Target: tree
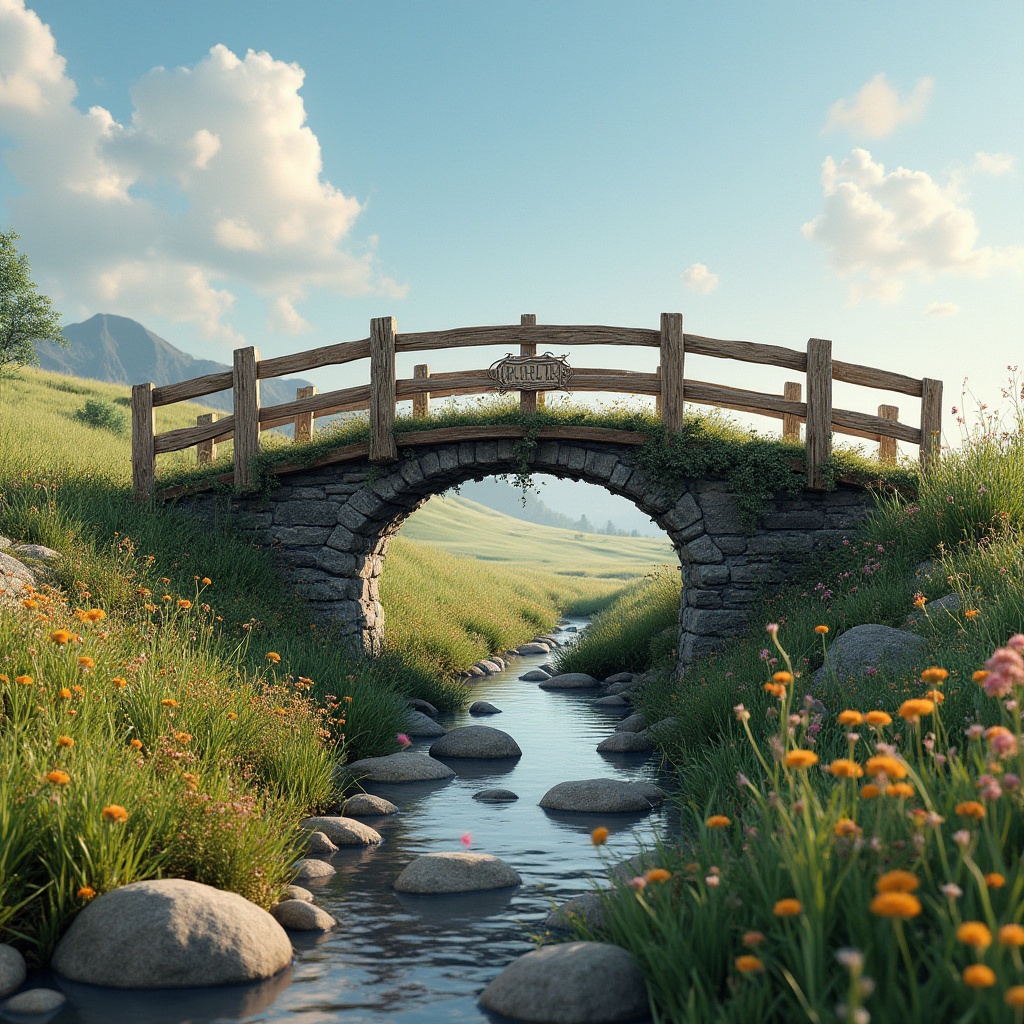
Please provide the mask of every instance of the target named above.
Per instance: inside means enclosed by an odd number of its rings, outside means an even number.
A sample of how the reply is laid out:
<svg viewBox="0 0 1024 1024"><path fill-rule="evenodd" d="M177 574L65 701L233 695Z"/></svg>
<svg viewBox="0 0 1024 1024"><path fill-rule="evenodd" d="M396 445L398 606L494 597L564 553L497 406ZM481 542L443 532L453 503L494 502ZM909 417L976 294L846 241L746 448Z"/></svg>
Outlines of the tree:
<svg viewBox="0 0 1024 1024"><path fill-rule="evenodd" d="M47 296L39 294L30 276L30 269L27 256L18 252L15 242L20 236L13 231L0 232L0 377L8 368L39 363L34 343L41 340L47 340L68 348L68 341L62 336L60 328L61 314L52 308L51 300Z"/></svg>

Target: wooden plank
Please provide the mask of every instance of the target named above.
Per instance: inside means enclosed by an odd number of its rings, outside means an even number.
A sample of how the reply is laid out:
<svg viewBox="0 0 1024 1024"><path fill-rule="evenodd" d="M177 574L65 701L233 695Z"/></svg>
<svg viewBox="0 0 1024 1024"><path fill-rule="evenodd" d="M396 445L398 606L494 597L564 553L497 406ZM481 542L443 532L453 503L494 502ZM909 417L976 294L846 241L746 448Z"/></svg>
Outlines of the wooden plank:
<svg viewBox="0 0 1024 1024"><path fill-rule="evenodd" d="M305 442L311 440L314 430L314 413L310 411L306 411L296 414L294 420L294 430L293 441L298 442ZM316 396L317 390L315 385L296 388L296 400L300 401Z"/></svg>
<svg viewBox="0 0 1024 1024"><path fill-rule="evenodd" d="M684 414L684 366L685 346L683 330L683 318L681 313L662 313L660 320L660 367L661 371L660 388L662 403L662 419L667 433L673 434L682 429Z"/></svg>
<svg viewBox="0 0 1024 1024"><path fill-rule="evenodd" d="M922 468L929 468L938 456L941 450L942 402L943 381L926 378L922 380L920 462Z"/></svg>
<svg viewBox="0 0 1024 1024"><path fill-rule="evenodd" d="M132 429L132 468L133 490L136 501L148 502L153 494L155 485L155 473L154 410L153 397L154 387L150 382L133 386L131 397Z"/></svg>
<svg viewBox="0 0 1024 1024"><path fill-rule="evenodd" d="M811 490L823 490L825 485L824 468L831 455L832 391L831 341L812 338L807 342L806 392L807 396L806 429L805 437L807 468L807 487Z"/></svg>
<svg viewBox="0 0 1024 1024"><path fill-rule="evenodd" d="M244 491L254 488L256 484L255 460L259 453L260 441L259 415L260 411L260 386L256 368L260 353L254 346L235 350L233 356L234 440L234 485L236 490Z"/></svg>
<svg viewBox="0 0 1024 1024"><path fill-rule="evenodd" d="M430 391L415 393L412 400L412 413L414 418L427 418L430 414ZM414 379L422 381L429 381L430 375L430 368L428 364L419 364L414 367Z"/></svg>
<svg viewBox="0 0 1024 1024"><path fill-rule="evenodd" d="M471 370L435 373L428 381L406 378L396 381L396 394L399 401L427 391L438 398L456 394L488 393L498 391L498 384L483 370ZM631 394L657 394L660 389L659 379L656 374L628 371L583 368L575 371L568 387L570 391L602 391Z"/></svg>
<svg viewBox="0 0 1024 1024"><path fill-rule="evenodd" d="M805 403L791 401L775 395L722 386L688 379L685 383L687 399L693 403L714 405L728 408L734 406L743 411L761 412L767 410L780 414L789 414L802 418L806 417L807 407Z"/></svg>
<svg viewBox="0 0 1024 1024"><path fill-rule="evenodd" d="M528 430L524 425L472 425L400 432L397 436L402 447L411 447L421 445L518 438L527 436ZM576 426L546 426L539 429L536 435L539 439L591 441L600 443L643 444L651 439L647 433L622 430L615 428Z"/></svg>
<svg viewBox="0 0 1024 1024"><path fill-rule="evenodd" d="M196 446L198 464L203 465L212 463L217 458L217 443L215 439L211 438L199 442ZM214 423L214 414L211 413L197 415L197 427Z"/></svg>
<svg viewBox="0 0 1024 1024"><path fill-rule="evenodd" d="M894 464L897 459L897 444L895 438L879 434L879 445L878 456L879 462L886 464ZM880 418L898 423L899 407L887 404L880 404L877 411Z"/></svg>
<svg viewBox="0 0 1024 1024"><path fill-rule="evenodd" d="M398 456L393 430L395 417L396 387L395 357L396 351L396 322L393 317L373 318L370 325L371 370L370 395L370 460L374 462L394 462Z"/></svg>
<svg viewBox="0 0 1024 1024"><path fill-rule="evenodd" d="M524 343L534 343L543 348L579 345L600 345L611 344L631 346L656 347L660 346L660 332L655 330L595 325L586 326L558 325L545 325L536 328L521 325L491 326L462 328L454 330L403 334L396 335L396 348L398 352L425 351L450 348L500 346L510 350Z"/></svg>
<svg viewBox="0 0 1024 1024"><path fill-rule="evenodd" d="M833 379L844 382L877 389L897 392L919 397L922 393L922 382L917 379L893 372L836 360L833 364Z"/></svg>
<svg viewBox="0 0 1024 1024"><path fill-rule="evenodd" d="M783 414L782 432L784 440L799 442L800 438L800 427L801 421L799 417L788 414ZM798 382L785 382L783 390L783 396L787 401L800 402L802 397L802 385Z"/></svg>
<svg viewBox="0 0 1024 1024"><path fill-rule="evenodd" d="M778 346L739 341L722 340L687 334L683 336L685 347L689 353L783 367L801 372L806 370L807 358L806 353Z"/></svg>
<svg viewBox="0 0 1024 1024"><path fill-rule="evenodd" d="M153 392L153 405L157 407L193 399L209 394L231 389L233 385L233 372L229 370L155 388Z"/></svg>
<svg viewBox="0 0 1024 1024"><path fill-rule="evenodd" d="M370 399L370 385L360 385L355 387L319 394L307 398L260 409L260 423L263 430L291 422L295 416L305 412L317 413L322 417L345 411L350 411L368 408Z"/></svg>
<svg viewBox="0 0 1024 1024"><path fill-rule="evenodd" d="M195 427L180 428L157 435L154 439L155 454L161 454L186 449L210 439L221 441L233 438L234 426L234 416L228 416L208 424L202 424Z"/></svg>
<svg viewBox="0 0 1024 1024"><path fill-rule="evenodd" d="M919 443L921 436L920 429L907 425L894 422L884 418L851 410L835 409L832 412L832 426L847 428L842 432L851 433L861 432L855 436L863 436L871 440L878 440L881 435L913 443Z"/></svg>
<svg viewBox="0 0 1024 1024"><path fill-rule="evenodd" d="M543 398L538 391L520 391L520 409L523 414L532 414L536 412L539 405L543 405ZM521 342L520 347L520 357L531 357L536 355L537 346L535 342ZM536 327L536 314L521 314L521 327Z"/></svg>
<svg viewBox="0 0 1024 1024"><path fill-rule="evenodd" d="M322 366L342 364L370 357L370 338L349 342L339 343L297 353L260 360L257 371L259 379L264 379L311 370Z"/></svg>

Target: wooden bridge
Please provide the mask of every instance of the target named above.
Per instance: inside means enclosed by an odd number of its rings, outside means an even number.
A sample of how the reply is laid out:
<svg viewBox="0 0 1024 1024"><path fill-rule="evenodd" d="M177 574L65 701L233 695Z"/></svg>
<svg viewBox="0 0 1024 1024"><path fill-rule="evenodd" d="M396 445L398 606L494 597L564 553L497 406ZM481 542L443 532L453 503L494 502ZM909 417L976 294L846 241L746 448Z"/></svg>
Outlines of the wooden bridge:
<svg viewBox="0 0 1024 1024"><path fill-rule="evenodd" d="M155 492L156 455L196 447L199 463L213 461L216 441L234 440L233 486L243 491L254 487L261 430L292 423L296 442L312 437L314 417L361 410L369 411L369 444L352 446L352 456L384 464L399 458L393 429L397 402L411 399L414 417L429 416L430 399L519 389L523 412L535 412L547 390L653 395L668 432L681 429L685 402L782 419L782 437L799 441L801 423L805 424L807 489L821 490L833 431L878 442L880 460L895 460L897 440L919 445L921 466L926 466L940 449L942 382L832 359L832 341L811 338L803 350L684 334L682 314L662 313L659 330L602 326L537 325L535 315L524 314L519 325L459 328L454 330L399 334L394 317L371 319L369 337L264 360L254 346L234 350L232 369L169 385L138 384L132 389L132 453L134 494L146 502ZM684 378L684 363L687 353L784 368L804 375L803 381L786 382L781 396ZM294 401L264 408L260 401L260 380L369 358L369 383L318 395L315 388L302 388ZM497 346L520 353L489 368L431 374L428 364L416 365L412 379L396 378L396 353ZM543 351L597 345L659 348L660 364L656 373L604 368L575 368ZM919 426L900 423L896 406L879 404L875 413L833 408L833 380L912 396L921 399ZM211 413L199 417L195 427L155 433L154 408L232 389L234 414L214 422ZM439 442L441 431L424 430L402 435L402 447ZM595 440L595 427L554 428L563 439ZM627 432L603 428L606 433L624 441ZM482 438L489 428L476 426L474 437Z"/></svg>

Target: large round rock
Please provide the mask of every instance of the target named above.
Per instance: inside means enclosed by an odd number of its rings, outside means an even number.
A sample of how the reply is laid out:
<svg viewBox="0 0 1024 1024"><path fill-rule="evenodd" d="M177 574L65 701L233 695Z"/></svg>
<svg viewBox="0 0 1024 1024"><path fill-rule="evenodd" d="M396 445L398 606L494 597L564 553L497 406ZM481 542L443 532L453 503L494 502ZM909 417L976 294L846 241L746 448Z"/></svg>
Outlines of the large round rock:
<svg viewBox="0 0 1024 1024"><path fill-rule="evenodd" d="M522 752L515 740L508 734L495 728L484 726L466 726L451 730L444 736L433 743L429 749L431 757L460 758L501 758L520 757Z"/></svg>
<svg viewBox="0 0 1024 1024"><path fill-rule="evenodd" d="M400 783L439 780L454 777L456 773L451 768L428 756L407 751L389 755L362 759L345 766L346 771L357 778L382 783Z"/></svg>
<svg viewBox="0 0 1024 1024"><path fill-rule="evenodd" d="M25 980L27 972L25 961L20 952L10 945L0 943L0 999L19 988Z"/></svg>
<svg viewBox="0 0 1024 1024"><path fill-rule="evenodd" d="M117 988L169 989L233 984L269 978L290 965L293 947L285 931L270 914L236 894L180 878L135 882L99 896L81 911L55 949L52 969L69 980Z"/></svg>
<svg viewBox="0 0 1024 1024"><path fill-rule="evenodd" d="M540 807L551 810L584 813L604 813L647 812L662 802L663 795L657 787L647 783L636 783L613 779L592 779L565 782L552 787L540 801Z"/></svg>
<svg viewBox="0 0 1024 1024"><path fill-rule="evenodd" d="M927 641L916 634L879 624L864 624L853 627L842 634L829 646L824 663L814 674L814 683L821 688L833 682L833 677L841 684L851 678L859 680L865 678L868 669L905 670L919 663L926 653Z"/></svg>
<svg viewBox="0 0 1024 1024"><path fill-rule="evenodd" d="M384 816L396 813L399 809L395 804L381 797L369 794L359 793L347 799L343 806L344 816L351 817Z"/></svg>
<svg viewBox="0 0 1024 1024"><path fill-rule="evenodd" d="M614 732L599 743L597 748L598 752L625 753L650 752L657 747L648 730L637 732Z"/></svg>
<svg viewBox="0 0 1024 1024"><path fill-rule="evenodd" d="M418 710L411 709L406 711L403 728L407 735L412 737L433 738L444 735L446 730L431 717Z"/></svg>
<svg viewBox="0 0 1024 1024"><path fill-rule="evenodd" d="M338 816L314 816L299 821L300 828L313 833L319 832L323 834L336 846L351 845L375 845L381 843L381 836L376 830L353 818Z"/></svg>
<svg viewBox="0 0 1024 1024"><path fill-rule="evenodd" d="M502 860L491 855L466 852L441 852L424 855L411 862L402 872L394 884L396 891L415 894L448 894L490 890L504 888L521 884L521 879L518 873Z"/></svg>
<svg viewBox="0 0 1024 1024"><path fill-rule="evenodd" d="M548 690L563 690L590 689L600 687L601 683L593 677L584 673L564 673L555 675L539 684L541 689Z"/></svg>
<svg viewBox="0 0 1024 1024"><path fill-rule="evenodd" d="M649 1003L643 975L630 954L619 946L594 942L574 942L542 947L520 957L508 965L481 994L480 1004L490 1011L530 1024L614 1024L644 1020L649 1016Z"/></svg>

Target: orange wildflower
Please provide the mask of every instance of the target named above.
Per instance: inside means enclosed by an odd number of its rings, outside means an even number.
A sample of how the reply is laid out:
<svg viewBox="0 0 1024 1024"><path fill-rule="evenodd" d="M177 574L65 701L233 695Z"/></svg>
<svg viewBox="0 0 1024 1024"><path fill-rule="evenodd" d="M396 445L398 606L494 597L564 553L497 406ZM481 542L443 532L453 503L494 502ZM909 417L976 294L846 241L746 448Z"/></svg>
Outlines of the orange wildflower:
<svg viewBox="0 0 1024 1024"><path fill-rule="evenodd" d="M986 988L994 986L996 982L996 976L993 970L984 964L976 963L966 967L962 973L962 979L965 984L973 988Z"/></svg>
<svg viewBox="0 0 1024 1024"><path fill-rule="evenodd" d="M791 673L783 670L784 671L778 671L774 673L772 678L773 682L785 685L790 685L793 681L793 677Z"/></svg>
<svg viewBox="0 0 1024 1024"><path fill-rule="evenodd" d="M805 769L810 767L817 763L819 759L817 754L812 751L804 749L796 749L791 751L786 755L785 762L786 767L801 769Z"/></svg>
<svg viewBox="0 0 1024 1024"><path fill-rule="evenodd" d="M863 776L864 772L861 766L851 759L842 758L833 761L829 766L828 770L837 777L842 778L851 778L855 779Z"/></svg>
<svg viewBox="0 0 1024 1024"><path fill-rule="evenodd" d="M776 902L773 908L773 914L779 918L797 916L803 912L803 906L801 902L794 898L785 898Z"/></svg>
<svg viewBox="0 0 1024 1024"><path fill-rule="evenodd" d="M73 738L65 735L62 735L57 738L57 747L68 748L73 747L75 742Z"/></svg>
<svg viewBox="0 0 1024 1024"><path fill-rule="evenodd" d="M879 797L881 793L880 788L874 784L866 784L860 788L860 796L864 799L873 799Z"/></svg>
<svg viewBox="0 0 1024 1024"><path fill-rule="evenodd" d="M735 968L741 973L764 972L764 964L758 957L750 955L743 955L735 959Z"/></svg>
<svg viewBox="0 0 1024 1024"><path fill-rule="evenodd" d="M717 814L707 818L705 822L706 827L713 829L720 829L729 827L731 824L731 819L725 815Z"/></svg>
<svg viewBox="0 0 1024 1024"><path fill-rule="evenodd" d="M913 796L914 790L912 786L906 783L901 782L891 784L886 787L886 794L891 797L908 798Z"/></svg>
<svg viewBox="0 0 1024 1024"><path fill-rule="evenodd" d="M15 682L21 685L30 686L33 684L33 678L29 675L19 675L15 677Z"/></svg>
<svg viewBox="0 0 1024 1024"><path fill-rule="evenodd" d="M826 635L829 631L829 627L826 625L817 625L814 632L820 635Z"/></svg>
<svg viewBox="0 0 1024 1024"><path fill-rule="evenodd" d="M137 738L133 738L129 744L134 750L140 750L144 747L142 741Z"/></svg>
<svg viewBox="0 0 1024 1024"><path fill-rule="evenodd" d="M984 805L977 801L967 801L957 804L955 810L958 815L980 821L985 817L986 813Z"/></svg>
<svg viewBox="0 0 1024 1024"><path fill-rule="evenodd" d="M867 713L864 717L865 721L870 725L875 726L886 726L892 723L892 717L886 712L879 710L874 710Z"/></svg>
<svg viewBox="0 0 1024 1024"><path fill-rule="evenodd" d="M88 886L82 886L77 890L76 895L77 898L85 900L90 900L95 897L96 893L92 887Z"/></svg>
<svg viewBox="0 0 1024 1024"><path fill-rule="evenodd" d="M266 660L270 661L273 664L279 664L281 660L281 656L277 652L271 651L265 655Z"/></svg>
<svg viewBox="0 0 1024 1024"><path fill-rule="evenodd" d="M898 780L904 779L908 772L907 767L893 755L882 754L869 758L866 764L866 772L873 777L884 773L887 777Z"/></svg>
<svg viewBox="0 0 1024 1024"><path fill-rule="evenodd" d="M903 702L899 709L899 715L907 721L911 723L917 723L921 717L934 713L935 709L935 705L933 701L926 699L910 699Z"/></svg>
<svg viewBox="0 0 1024 1024"><path fill-rule="evenodd" d="M780 700L785 698L786 694L786 687L780 683L770 682L763 685L763 689Z"/></svg>
<svg viewBox="0 0 1024 1024"><path fill-rule="evenodd" d="M933 666L923 670L920 677L922 682L934 684L941 684L947 680L949 674L948 671L942 668Z"/></svg>
<svg viewBox="0 0 1024 1024"><path fill-rule="evenodd" d="M104 821L122 824L128 820L129 814L123 806L115 804L111 804L103 808L101 814Z"/></svg>
<svg viewBox="0 0 1024 1024"><path fill-rule="evenodd" d="M605 827L601 826L593 830L591 834L591 841L594 846L600 846L606 844L609 834L609 830Z"/></svg>
<svg viewBox="0 0 1024 1024"><path fill-rule="evenodd" d="M1006 883L1005 877L1001 874L997 872L990 872L983 877L987 888L996 889L1004 887Z"/></svg>
<svg viewBox="0 0 1024 1024"><path fill-rule="evenodd" d="M875 884L876 891L880 893L901 892L909 893L918 890L921 881L912 873L904 870L893 870L880 875Z"/></svg>
<svg viewBox="0 0 1024 1024"><path fill-rule="evenodd" d="M52 770L44 776L45 780L50 784L59 786L69 784L70 780L70 776L65 772L61 770Z"/></svg>
<svg viewBox="0 0 1024 1024"><path fill-rule="evenodd" d="M1018 924L1008 924L999 928L998 935L998 940L1000 945L1017 948L1024 946L1024 927Z"/></svg>
<svg viewBox="0 0 1024 1024"><path fill-rule="evenodd" d="M864 717L862 713L856 710L848 709L841 712L838 716L838 720L839 724L850 726L856 726L864 723Z"/></svg>
<svg viewBox="0 0 1024 1024"><path fill-rule="evenodd" d="M668 870L661 868L656 868L647 871L644 876L647 883L659 883L667 881L671 878L671 874Z"/></svg>
<svg viewBox="0 0 1024 1024"><path fill-rule="evenodd" d="M59 645L67 644L72 638L72 634L67 629L59 629L50 634L49 639L53 642Z"/></svg>
<svg viewBox="0 0 1024 1024"><path fill-rule="evenodd" d="M127 687L128 683L127 679L124 677L116 676L112 677L112 681L117 689L123 689Z"/></svg>
<svg viewBox="0 0 1024 1024"><path fill-rule="evenodd" d="M856 836L861 834L862 830L851 818L843 817L838 820L833 829L835 836L842 838L847 838Z"/></svg>
<svg viewBox="0 0 1024 1024"><path fill-rule="evenodd" d="M982 684L989 675L990 674L988 670L977 670L972 675L972 679L975 683Z"/></svg>
<svg viewBox="0 0 1024 1024"><path fill-rule="evenodd" d="M84 669L91 669L95 667L95 662L93 658L86 656L81 656L77 658L77 662L80 667Z"/></svg>
<svg viewBox="0 0 1024 1024"><path fill-rule="evenodd" d="M908 919L919 915L922 909L920 901L910 893L901 891L883 892L874 897L869 905L870 912L877 916L889 918Z"/></svg>

